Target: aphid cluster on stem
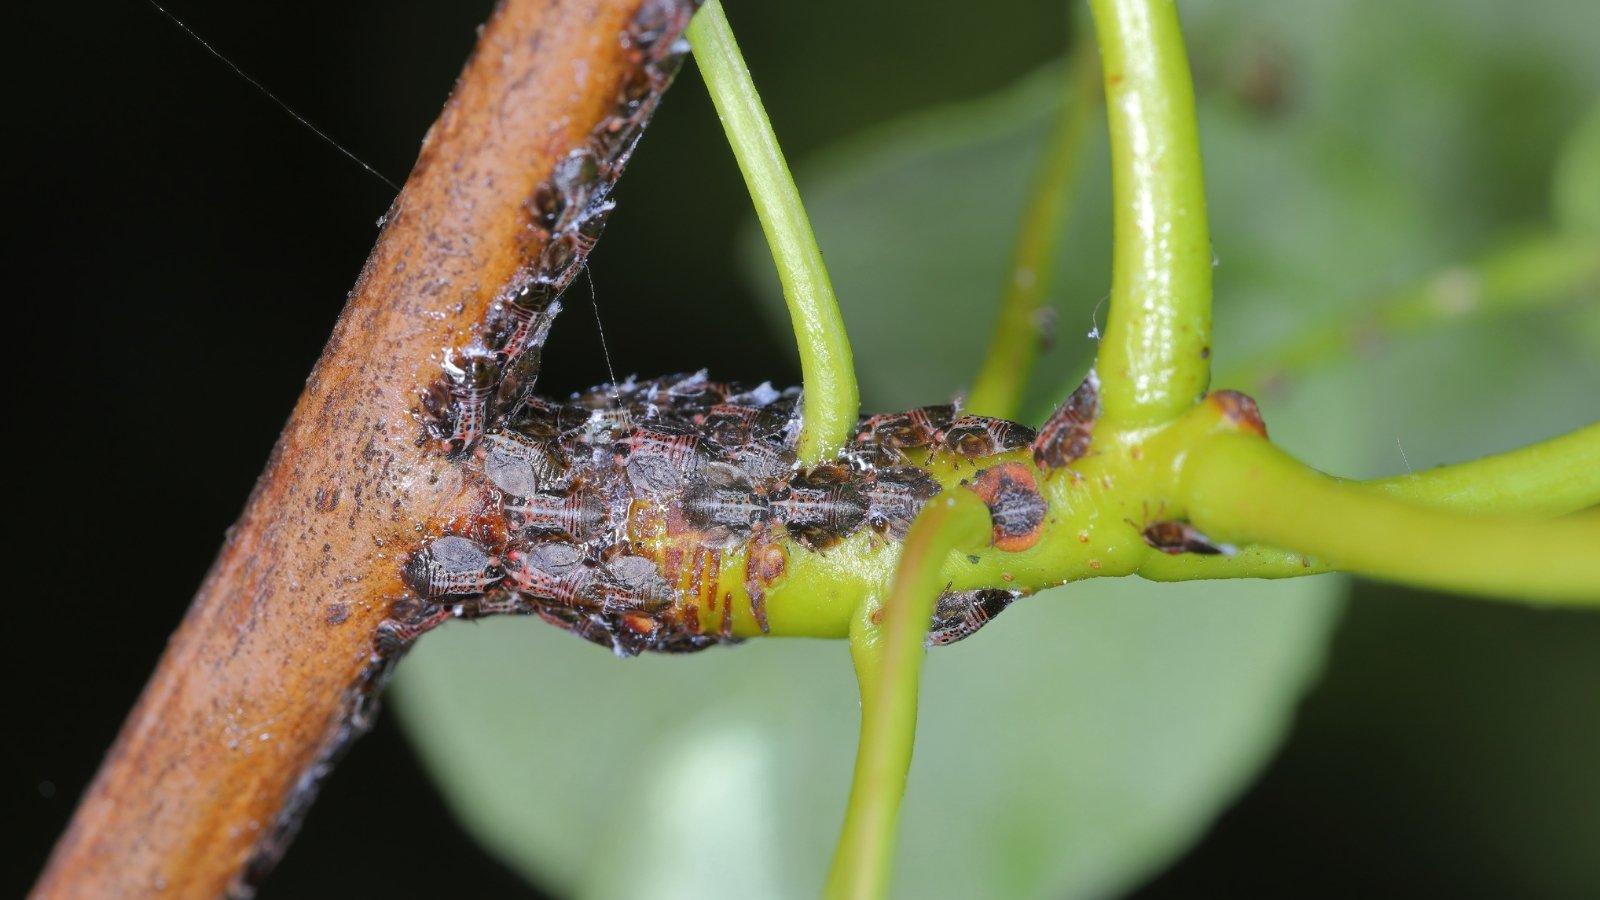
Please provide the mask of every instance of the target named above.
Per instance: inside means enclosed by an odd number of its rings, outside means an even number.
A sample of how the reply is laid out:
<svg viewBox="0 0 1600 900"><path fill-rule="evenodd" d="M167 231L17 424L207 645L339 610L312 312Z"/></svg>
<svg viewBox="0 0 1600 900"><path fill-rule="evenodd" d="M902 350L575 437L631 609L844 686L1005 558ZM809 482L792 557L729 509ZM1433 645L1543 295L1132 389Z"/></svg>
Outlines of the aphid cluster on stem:
<svg viewBox="0 0 1600 900"><path fill-rule="evenodd" d="M793 553L828 553L856 535L867 534L870 547L903 540L915 516L944 488L924 466L939 457L976 469L964 482L989 504L997 549L1015 553L1037 540L1046 510L1029 467L1015 461L982 467L987 457L1026 446L1031 430L999 420L961 417L949 405L862 419L856 439L831 462L801 467L795 457L800 392L719 383L702 373L601 386L561 403L526 394L457 461L466 477L465 500L406 563L403 579L410 590L385 633L391 650L447 618L530 613L626 656L645 651L682 652L733 640L736 596L760 630L768 630L767 595L787 577ZM935 643L947 643L971 633L1017 594L975 592L947 601L931 624Z"/></svg>
<svg viewBox="0 0 1600 900"><path fill-rule="evenodd" d="M735 639L735 596L761 631L769 630L768 595L790 572L793 553L826 553L864 532L870 549L904 538L914 517L944 488L926 468L938 458L957 461L991 511L996 549L1020 553L1039 539L1045 505L1028 466L1013 461L984 467L988 458L1030 446L1041 469L1057 469L1084 455L1099 404L1093 374L1041 431L1000 419L962 414L953 404L861 419L855 438L834 460L807 467L797 465L798 391L723 384L699 374L607 385L559 403L535 395L541 350L568 289L615 206L608 195L688 47L681 37L698 3L693 0L645 0L617 40L629 67L617 85L610 114L558 163L525 201L524 268L499 293L484 322L462 346L445 350L438 377L421 394L422 438L460 467L466 482L460 507L423 527L432 536L404 563L405 596L398 598L380 636L380 656L389 657L442 620L501 614L533 614L623 655L694 650ZM947 643L974 632L1018 595L996 590L949 594L932 621L932 643Z"/></svg>
<svg viewBox="0 0 1600 900"><path fill-rule="evenodd" d="M630 64L617 87L610 113L562 159L526 201L525 267L499 291L480 332L467 347L447 352L438 378L423 391L418 416L424 427L424 438L451 456L470 451L492 423L498 421L536 385L541 350L554 317L560 310L559 298L575 278L602 231L615 202L608 197L663 94L689 49L682 35L698 4L697 0L645 0L618 37L619 50Z"/></svg>

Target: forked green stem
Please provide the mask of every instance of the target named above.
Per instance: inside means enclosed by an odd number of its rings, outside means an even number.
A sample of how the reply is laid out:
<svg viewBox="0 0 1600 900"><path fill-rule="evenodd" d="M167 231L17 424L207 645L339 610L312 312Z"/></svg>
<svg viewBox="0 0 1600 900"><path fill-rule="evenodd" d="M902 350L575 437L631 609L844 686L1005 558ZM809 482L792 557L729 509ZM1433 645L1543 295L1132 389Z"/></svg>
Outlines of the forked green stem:
<svg viewBox="0 0 1600 900"><path fill-rule="evenodd" d="M1600 515L1591 512L1556 520L1510 515L1467 515L1404 501L1381 489L1337 480L1310 469L1259 437L1238 434L1218 436L1191 450L1180 477L1182 500L1191 521L1209 536L1226 541L1254 541L1289 548L1322 559L1343 570L1415 586L1553 605L1600 607ZM1582 478L1593 491L1594 473ZM1592 439L1579 432L1577 441ZM1413 494L1428 493L1412 486Z"/></svg>
<svg viewBox="0 0 1600 900"><path fill-rule="evenodd" d="M851 622L850 639L862 702L861 728L850 798L824 895L835 900L877 898L887 894L895 851L899 810L910 766L915 731L921 667L928 628L937 598L946 586L945 565L955 551L987 546L991 527L988 509L970 490L949 490L925 507L910 527L889 593L882 605L864 603Z"/></svg>
<svg viewBox="0 0 1600 900"><path fill-rule="evenodd" d="M1114 214L1114 259L1108 320L1097 363L1104 416L1124 423L1147 424L1172 421L1195 403L1209 383L1212 261L1192 84L1174 0L1090 0L1102 55L1111 148Z"/></svg>
<svg viewBox="0 0 1600 900"><path fill-rule="evenodd" d="M1493 456L1393 477L1359 483L1403 501L1455 513L1554 517L1582 510L1600 503L1600 422L1558 437ZM1232 555L1155 555L1138 569L1141 576L1158 581L1234 578L1282 578L1339 571L1323 561L1268 546L1249 545Z"/></svg>
<svg viewBox="0 0 1600 900"><path fill-rule="evenodd" d="M807 465L833 456L851 437L859 409L859 395L848 337L822 257L796 187L719 0L708 0L695 16L687 32L693 53L741 170L774 260L799 346L804 394L801 432L796 454Z"/></svg>
<svg viewBox="0 0 1600 900"><path fill-rule="evenodd" d="M1048 307L1047 296L1053 284L1057 247L1073 194L1094 105L1094 89L1098 86L1096 58L1087 41L1080 41L1071 52L1061 110L1036 174L1003 293L998 319L983 363L966 404L969 413L1012 419L1016 418L1041 345L1041 317Z"/></svg>

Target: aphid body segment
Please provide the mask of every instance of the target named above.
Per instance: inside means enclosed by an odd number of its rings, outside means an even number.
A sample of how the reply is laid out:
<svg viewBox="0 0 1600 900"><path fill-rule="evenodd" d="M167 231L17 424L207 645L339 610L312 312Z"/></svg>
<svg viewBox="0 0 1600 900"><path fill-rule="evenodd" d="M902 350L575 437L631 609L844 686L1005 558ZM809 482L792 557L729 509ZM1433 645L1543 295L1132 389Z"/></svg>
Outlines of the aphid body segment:
<svg viewBox="0 0 1600 900"><path fill-rule="evenodd" d="M967 460L973 460L1005 452L1028 445L1035 439L1034 431L1026 426L1005 420L982 416L960 416L952 421L945 433L944 444L949 451Z"/></svg>
<svg viewBox="0 0 1600 900"><path fill-rule="evenodd" d="M788 483L775 489L770 502L774 517L783 524L792 538L810 550L825 550L836 545L862 527L867 516L867 503L861 484L852 479L851 470L844 466L825 464L795 473Z"/></svg>
<svg viewBox="0 0 1600 900"><path fill-rule="evenodd" d="M971 636L1021 596L1019 592L997 589L976 590L944 593L937 602L926 644L931 647L953 643Z"/></svg>
<svg viewBox="0 0 1600 900"><path fill-rule="evenodd" d="M1213 542L1187 522L1177 521L1160 521L1148 525L1141 530L1141 536L1147 545L1171 555L1190 553L1205 555L1233 555L1238 549L1232 545Z"/></svg>
<svg viewBox="0 0 1600 900"><path fill-rule="evenodd" d="M410 558L403 570L403 579L408 587L422 598L429 599L482 593L502 575L494 557L483 547L466 537L447 535L435 539L424 546Z"/></svg>
<svg viewBox="0 0 1600 900"><path fill-rule="evenodd" d="M1092 429L1099 416L1099 379L1092 368L1081 384L1063 404L1055 410L1039 431L1033 443L1033 455L1036 465L1043 469L1055 469L1064 467L1088 454L1092 438Z"/></svg>

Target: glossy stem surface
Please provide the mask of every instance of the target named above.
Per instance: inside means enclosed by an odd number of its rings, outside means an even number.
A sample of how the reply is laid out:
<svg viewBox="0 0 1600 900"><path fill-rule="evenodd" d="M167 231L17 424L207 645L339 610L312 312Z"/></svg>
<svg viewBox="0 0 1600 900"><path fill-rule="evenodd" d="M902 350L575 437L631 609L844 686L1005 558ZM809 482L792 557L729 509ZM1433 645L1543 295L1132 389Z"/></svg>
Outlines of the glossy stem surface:
<svg viewBox="0 0 1600 900"><path fill-rule="evenodd" d="M861 731L847 812L824 895L859 900L886 896L890 884L900 809L910 766L916 727L919 684L928 627L937 599L946 586L947 560L959 550L985 546L991 529L988 510L974 493L955 489L928 504L911 526L891 587L881 606L869 600L860 606L850 628L851 650L860 688L862 708Z"/></svg>
<svg viewBox="0 0 1600 900"><path fill-rule="evenodd" d="M1210 243L1192 84L1174 0L1090 0L1102 56L1110 139L1114 211L1113 272L1107 324L1097 363L1105 415L1124 422L1153 424L1173 420L1196 402L1208 388L1211 321L1212 248Z"/></svg>
<svg viewBox="0 0 1600 900"><path fill-rule="evenodd" d="M851 437L860 406L850 344L823 259L797 189L719 0L710 0L697 13L687 32L693 53L744 178L777 270L799 348L803 387L803 419L797 454L807 465L832 457Z"/></svg>

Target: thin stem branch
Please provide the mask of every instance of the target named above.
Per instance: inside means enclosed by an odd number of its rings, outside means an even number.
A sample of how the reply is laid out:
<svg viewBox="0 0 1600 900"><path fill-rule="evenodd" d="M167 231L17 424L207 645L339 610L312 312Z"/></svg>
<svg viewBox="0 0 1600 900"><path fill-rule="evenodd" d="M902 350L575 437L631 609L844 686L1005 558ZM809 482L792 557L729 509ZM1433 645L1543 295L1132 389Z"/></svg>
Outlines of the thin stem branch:
<svg viewBox="0 0 1600 900"><path fill-rule="evenodd" d="M1192 86L1174 0L1090 0L1102 55L1110 133L1114 211L1114 257L1107 327L1096 366L1102 381L1102 405L1106 416L1133 424L1170 421L1195 404L1209 383L1212 260Z"/></svg>
<svg viewBox="0 0 1600 900"><path fill-rule="evenodd" d="M1377 480L1366 484L1407 502L1477 514L1519 514L1556 516L1600 504L1600 422L1558 437L1501 454L1468 462Z"/></svg>
<svg viewBox="0 0 1600 900"><path fill-rule="evenodd" d="M1423 587L1555 605L1600 606L1600 516L1591 513L1554 521L1507 515L1468 515L1406 502L1377 489L1338 480L1309 469L1260 437L1231 433L1215 437L1192 450L1182 468L1179 488L1191 522L1215 539L1267 543L1315 556L1343 570Z"/></svg>
<svg viewBox="0 0 1600 900"><path fill-rule="evenodd" d="M1493 456L1394 477L1360 483L1406 502L1459 513L1559 517L1600 503L1600 422L1552 439ZM1155 581L1174 581L1241 577L1254 578L1283 578L1339 571L1324 562L1273 547L1248 544L1233 555L1156 554L1140 566L1139 575Z"/></svg>
<svg viewBox="0 0 1600 900"><path fill-rule="evenodd" d="M1095 55L1084 40L1071 51L1061 109L1034 180L1030 203L1024 214L995 327L986 356L966 404L970 413L1015 419L1034 367L1041 343L1041 316L1048 307L1047 298L1053 285L1059 240L1076 187L1085 140L1089 131L1097 70Z"/></svg>
<svg viewBox="0 0 1600 900"><path fill-rule="evenodd" d="M928 505L911 525L890 590L881 607L871 602L861 604L851 625L850 640L862 701L861 731L850 798L825 893L829 898L876 898L887 894L895 850L899 808L903 797L913 749L924 642L937 598L945 586L945 562L957 550L986 546L991 522L986 506L970 491L953 489Z"/></svg>
<svg viewBox="0 0 1600 900"><path fill-rule="evenodd" d="M804 395L802 428L797 453L802 462L810 464L833 456L851 436L859 409L859 397L849 342L828 274L798 192L719 0L710 0L697 13L687 32L693 53L743 175L775 263L799 347Z"/></svg>

